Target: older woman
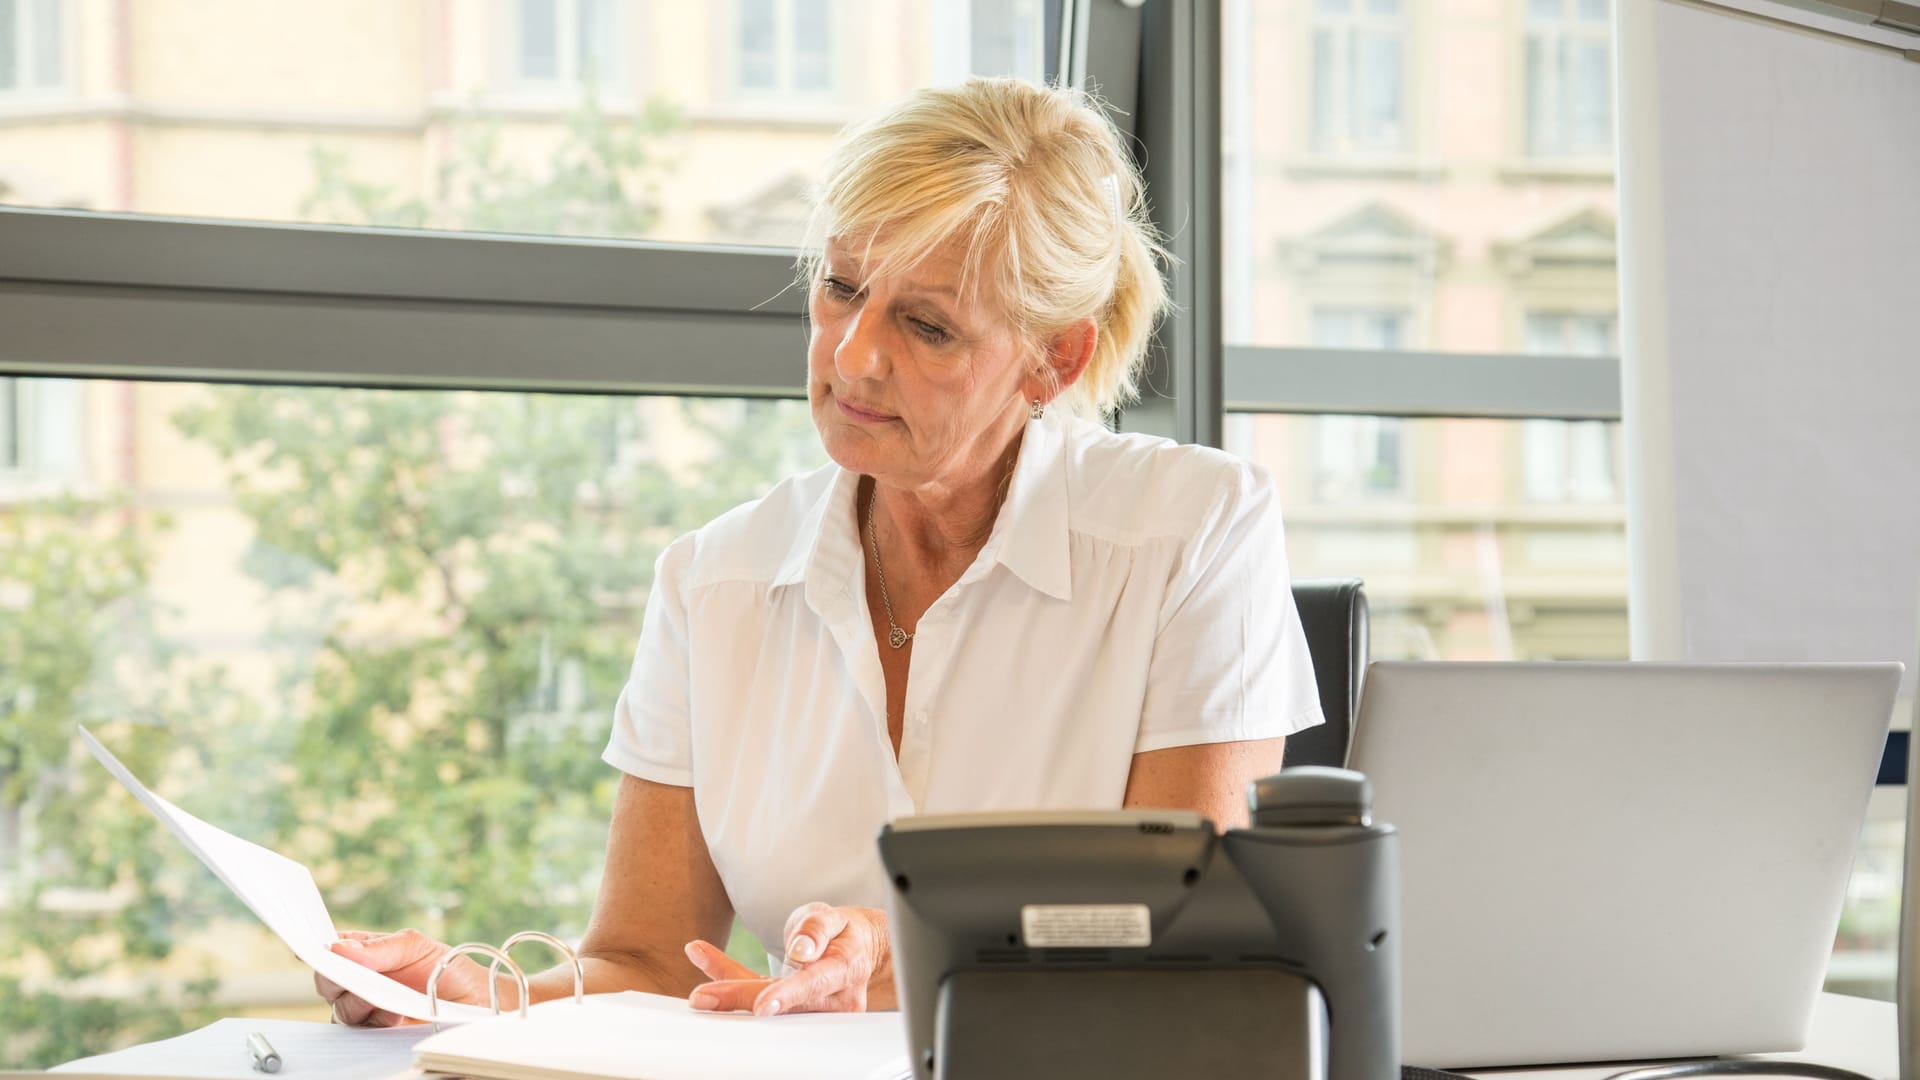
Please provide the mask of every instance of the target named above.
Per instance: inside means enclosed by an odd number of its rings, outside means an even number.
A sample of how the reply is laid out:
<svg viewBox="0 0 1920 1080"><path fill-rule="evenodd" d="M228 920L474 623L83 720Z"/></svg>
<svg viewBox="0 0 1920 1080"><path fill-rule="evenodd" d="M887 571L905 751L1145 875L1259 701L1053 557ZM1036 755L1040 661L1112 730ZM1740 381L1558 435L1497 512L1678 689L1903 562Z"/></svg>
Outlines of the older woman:
<svg viewBox="0 0 1920 1080"><path fill-rule="evenodd" d="M807 396L831 465L792 480L671 544L661 556L631 677L604 758L621 771L601 894L581 949L590 991L637 989L688 995L694 1008L771 1013L894 1006L877 834L882 823L909 814L1042 807L1190 807L1225 825L1243 820L1246 781L1279 768L1285 735L1320 721L1309 661L1291 598L1273 485L1260 470L1215 451L1109 432L1092 418L1129 398L1165 293L1139 181L1110 122L1071 91L980 79L922 93L842 137L827 165L803 269L811 324ZM342 940L338 951L418 987L447 946L410 931ZM717 949L735 916L780 952L776 978L758 976ZM485 1000L485 969L463 958L441 980L443 997ZM320 979L340 1021L375 1024L395 1020ZM536 1000L571 992L571 968L534 977Z"/></svg>

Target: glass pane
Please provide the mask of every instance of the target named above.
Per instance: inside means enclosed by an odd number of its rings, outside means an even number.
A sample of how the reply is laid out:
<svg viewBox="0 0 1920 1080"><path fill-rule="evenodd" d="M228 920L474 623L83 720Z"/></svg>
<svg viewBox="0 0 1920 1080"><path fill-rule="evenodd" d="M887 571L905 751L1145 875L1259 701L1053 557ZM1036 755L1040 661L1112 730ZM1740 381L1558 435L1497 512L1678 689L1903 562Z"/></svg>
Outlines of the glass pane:
<svg viewBox="0 0 1920 1080"><path fill-rule="evenodd" d="M921 86L970 74L964 41L935 28L968 25L967 9L916 3L835 4L830 0L730 0L724 3L661 3L642 0L446 0L434 3L338 3L333 0L275 0L270 4L90 4L66 24L61 56L104 58L126 43L126 62L70 67L34 110L0 123L0 202L16 205L258 220L647 239L671 242L790 245L800 240L807 188L839 127ZM41 0L0 0L0 89L31 78L29 41L5 36L30 31ZM1034 37L1030 47L981 57L997 73L1041 80L1045 52ZM843 80L837 60L882 44L891 58ZM1043 18L1044 3L1016 1L1014 26Z"/></svg>
<svg viewBox="0 0 1920 1080"><path fill-rule="evenodd" d="M1566 78L1570 114L1569 127L1575 152L1598 153L1607 151L1611 145L1611 64L1610 49L1604 41L1582 40L1571 44L1569 69Z"/></svg>
<svg viewBox="0 0 1920 1080"><path fill-rule="evenodd" d="M1378 150L1400 149L1402 141L1402 90L1403 64L1400 35L1396 31L1375 31L1357 35L1354 84L1356 124L1355 140L1363 146Z"/></svg>
<svg viewBox="0 0 1920 1080"><path fill-rule="evenodd" d="M832 50L831 27L831 5L829 0L794 0L794 44L795 88L805 90L827 89L831 84Z"/></svg>
<svg viewBox="0 0 1920 1080"><path fill-rule="evenodd" d="M341 928L417 926L447 940L496 940L531 925L577 939L595 896L616 773L597 760L630 662L656 555L671 538L822 458L804 402L100 382L73 383L80 412L55 432L85 469L38 497L0 499L0 896L0 1068L41 1067L128 1041L170 1035L223 1014L326 1020L308 972L77 746L73 725L85 722L158 792L215 824L307 863Z"/></svg>
<svg viewBox="0 0 1920 1080"><path fill-rule="evenodd" d="M1502 0L1507 17L1488 17L1486 4L1403 5L1396 19L1369 4L1302 3L1297 0L1236 0L1223 5L1224 222L1228 237L1222 275L1227 340L1231 345L1313 346L1313 312L1326 306L1403 308L1415 313L1399 349L1500 355L1526 351L1521 313L1550 303L1578 310L1617 311L1614 245L1616 198L1610 152L1611 22L1571 22L1573 3ZM1571 55L1558 51L1562 40L1578 44ZM1529 22L1537 7L1548 22Z"/></svg>
<svg viewBox="0 0 1920 1080"><path fill-rule="evenodd" d="M1869 816L1854 859L1833 954L1826 973L1824 989L1831 992L1891 1001L1896 999L1899 914L1903 891L1905 787L1877 787L1869 804Z"/></svg>
<svg viewBox="0 0 1920 1080"><path fill-rule="evenodd" d="M779 39L778 8L774 0L740 0L738 7L738 78L741 89L768 90L776 88L779 83L778 43Z"/></svg>
<svg viewBox="0 0 1920 1080"><path fill-rule="evenodd" d="M22 81L19 67L21 0L0 0L0 92L18 88ZM0 189L0 199L5 197L4 189Z"/></svg>
<svg viewBox="0 0 1920 1080"><path fill-rule="evenodd" d="M12 377L0 376L0 472L18 468L22 460L22 449L19 436L19 380Z"/></svg>
<svg viewBox="0 0 1920 1080"><path fill-rule="evenodd" d="M35 7L33 29L33 60L30 66L34 74L33 82L39 87L56 87L63 81L62 29L63 29L61 0L33 0Z"/></svg>
<svg viewBox="0 0 1920 1080"><path fill-rule="evenodd" d="M559 78L558 27L558 0L519 0L520 17L518 42L519 72L524 79L535 81L549 81Z"/></svg>
<svg viewBox="0 0 1920 1080"><path fill-rule="evenodd" d="M619 26L615 0L580 0L576 53L581 83L603 87L614 86L617 74L616 45Z"/></svg>
<svg viewBox="0 0 1920 1080"><path fill-rule="evenodd" d="M970 7L970 32L973 68L976 73L986 75L1016 75L1042 68L1040 53L1044 39L1044 6L1040 0L972 0Z"/></svg>
<svg viewBox="0 0 1920 1080"><path fill-rule="evenodd" d="M1272 471L1285 508L1289 570L1294 577L1357 576L1365 581L1371 609L1371 654L1374 658L1459 659L1625 658L1627 654L1627 576L1624 507L1617 487L1604 500L1574 486L1571 463L1555 469L1556 487L1535 491L1527 471L1553 459L1532 444L1544 434L1567 463L1583 438L1563 422L1305 416L1231 413L1226 427L1227 449ZM1606 476L1614 476L1618 424L1600 427Z"/></svg>

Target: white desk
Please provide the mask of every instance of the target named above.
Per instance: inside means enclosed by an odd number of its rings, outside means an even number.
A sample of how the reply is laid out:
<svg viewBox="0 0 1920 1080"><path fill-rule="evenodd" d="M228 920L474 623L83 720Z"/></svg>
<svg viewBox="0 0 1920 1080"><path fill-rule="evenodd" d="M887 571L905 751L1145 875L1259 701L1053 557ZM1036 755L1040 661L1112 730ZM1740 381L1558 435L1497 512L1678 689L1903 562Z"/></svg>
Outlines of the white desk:
<svg viewBox="0 0 1920 1080"><path fill-rule="evenodd" d="M1896 1010L1894 1004L1824 993L1817 999L1808 1048L1799 1054L1765 1055L1763 1060L1798 1060L1849 1069L1880 1080L1898 1080ZM1599 1080L1633 1066L1615 1064L1542 1069L1514 1068L1481 1071L1473 1074L1491 1080ZM84 1080L89 1074L50 1074L68 1080ZM38 1076L0 1072L0 1079ZM407 1072L394 1079L417 1078L419 1074Z"/></svg>
<svg viewBox="0 0 1920 1080"><path fill-rule="evenodd" d="M1803 1061L1847 1069L1884 1080L1898 1080L1898 1031L1896 1006L1892 1003L1824 993L1817 1000L1807 1048L1802 1053L1762 1055L1759 1060ZM1599 1080L1634 1066L1616 1064L1545 1069L1513 1068L1481 1071L1474 1074L1492 1080Z"/></svg>

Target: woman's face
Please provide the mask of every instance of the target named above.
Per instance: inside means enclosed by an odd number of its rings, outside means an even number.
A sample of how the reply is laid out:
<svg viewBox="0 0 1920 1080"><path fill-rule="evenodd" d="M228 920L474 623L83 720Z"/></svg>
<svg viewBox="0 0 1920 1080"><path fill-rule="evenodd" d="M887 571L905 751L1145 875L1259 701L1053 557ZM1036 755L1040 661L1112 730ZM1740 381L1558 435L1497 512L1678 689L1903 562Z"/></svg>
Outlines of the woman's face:
<svg viewBox="0 0 1920 1080"><path fill-rule="evenodd" d="M1027 401L1039 392L1039 382L1011 322L984 297L962 289L963 264L957 244L942 245L909 270L885 278L869 278L859 258L863 244L828 242L820 276L810 294L809 397L813 418L829 456L844 468L902 487L960 486L989 475L1027 414Z"/></svg>

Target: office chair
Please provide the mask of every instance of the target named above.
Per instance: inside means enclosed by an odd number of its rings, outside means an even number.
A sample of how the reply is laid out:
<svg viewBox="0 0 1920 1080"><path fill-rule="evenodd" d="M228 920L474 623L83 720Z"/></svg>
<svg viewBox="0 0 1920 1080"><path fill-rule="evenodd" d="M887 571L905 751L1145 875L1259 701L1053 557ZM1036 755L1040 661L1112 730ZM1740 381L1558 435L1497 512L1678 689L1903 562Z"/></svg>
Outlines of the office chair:
<svg viewBox="0 0 1920 1080"><path fill-rule="evenodd" d="M1301 765L1345 766L1368 656L1368 608L1362 581L1356 578L1295 580L1291 587L1309 650L1325 723L1287 737L1283 768Z"/></svg>

